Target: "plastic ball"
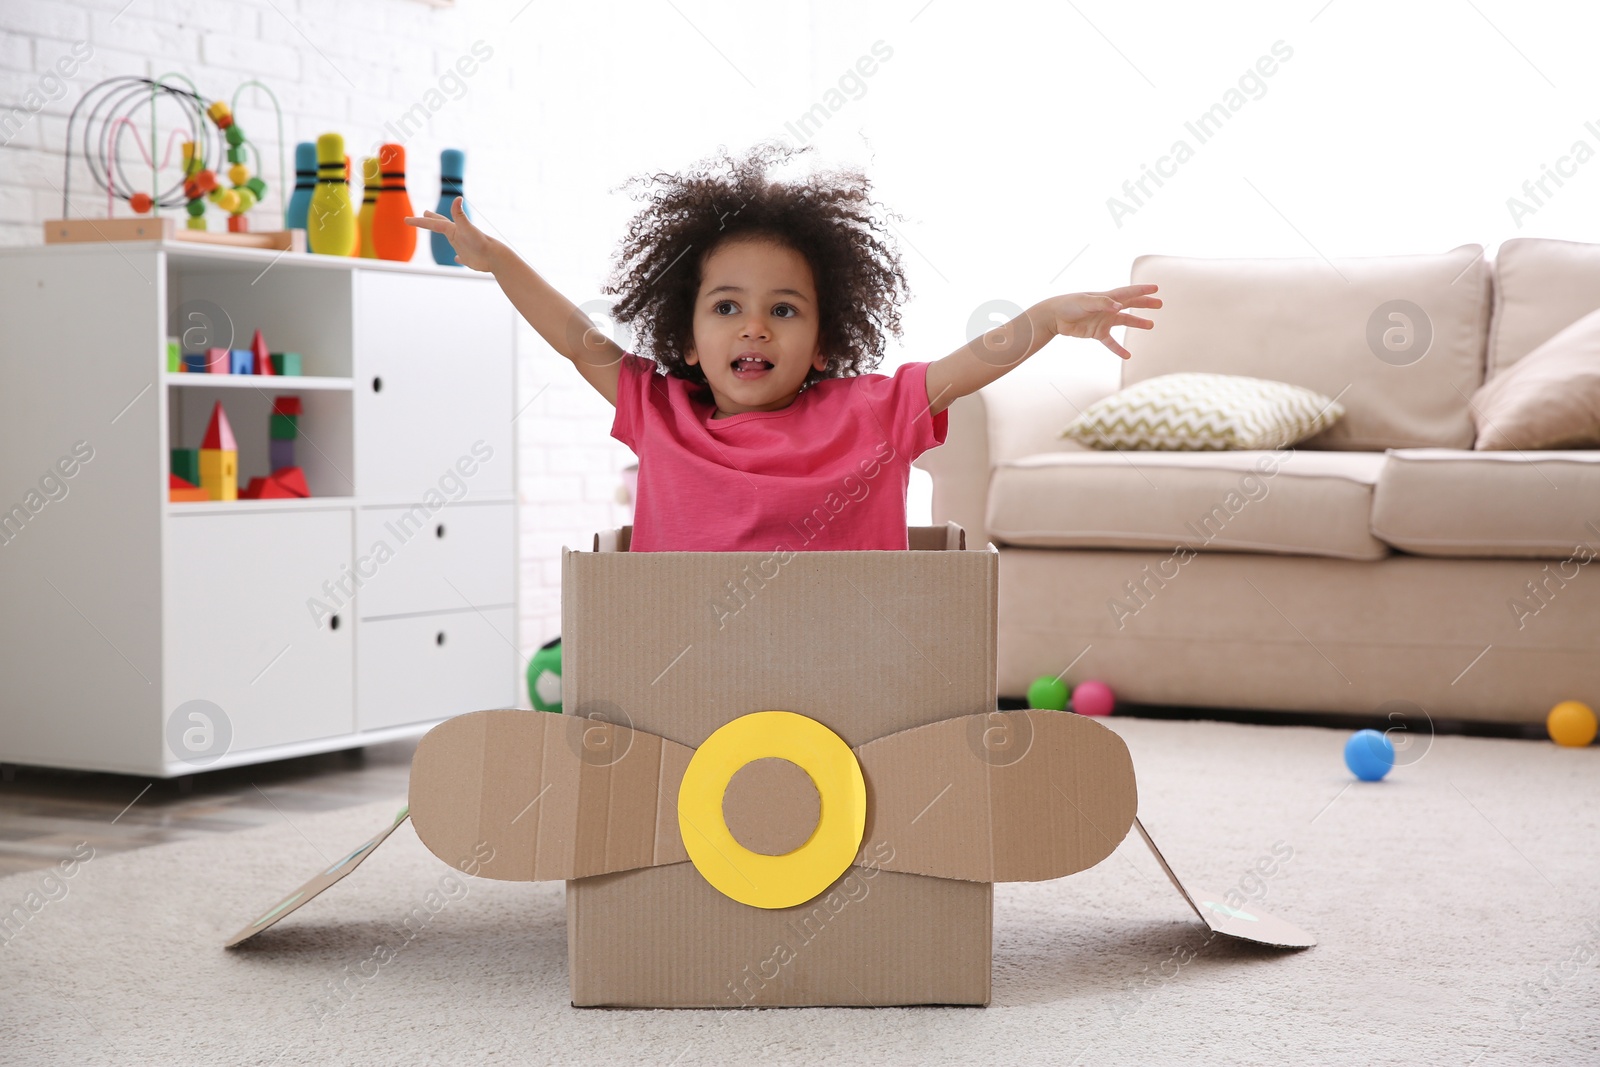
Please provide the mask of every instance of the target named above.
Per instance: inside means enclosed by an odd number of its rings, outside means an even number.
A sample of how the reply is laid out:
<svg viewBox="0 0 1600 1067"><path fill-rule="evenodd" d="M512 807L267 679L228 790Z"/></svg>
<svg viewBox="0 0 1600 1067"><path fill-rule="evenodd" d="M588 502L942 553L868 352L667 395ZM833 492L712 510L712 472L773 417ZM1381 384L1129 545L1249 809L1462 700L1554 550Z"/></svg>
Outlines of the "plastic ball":
<svg viewBox="0 0 1600 1067"><path fill-rule="evenodd" d="M1345 745L1344 756L1347 767L1361 781L1378 781L1385 777L1393 767L1395 756L1394 745L1384 734L1372 729L1362 729L1351 736Z"/></svg>
<svg viewBox="0 0 1600 1067"><path fill-rule="evenodd" d="M153 199L149 194L141 191L130 195L129 204L132 210L139 214L149 213L153 205Z"/></svg>
<svg viewBox="0 0 1600 1067"><path fill-rule="evenodd" d="M196 198L189 201L186 208L187 212L191 218L198 218L204 215L206 208L205 201L200 198Z"/></svg>
<svg viewBox="0 0 1600 1067"><path fill-rule="evenodd" d="M239 163L230 167L227 172L229 180L234 186L244 186L250 177L250 173L249 169L246 165Z"/></svg>
<svg viewBox="0 0 1600 1067"><path fill-rule="evenodd" d="M239 199L238 193L234 190L230 189L225 189L216 199L216 203L225 211L232 213L238 209Z"/></svg>
<svg viewBox="0 0 1600 1067"><path fill-rule="evenodd" d="M231 124L226 127L224 132L226 141L230 146L238 146L243 143L244 137L242 131L237 124Z"/></svg>
<svg viewBox="0 0 1600 1067"><path fill-rule="evenodd" d="M557 637L540 648L530 660L527 670L527 679L530 701L535 710L558 713L562 712L561 671L561 639Z"/></svg>
<svg viewBox="0 0 1600 1067"><path fill-rule="evenodd" d="M1546 719L1547 732L1552 740L1565 747L1586 747L1593 741L1600 725L1597 721L1596 713L1588 706L1578 701L1570 700L1559 703L1551 709Z"/></svg>
<svg viewBox="0 0 1600 1067"><path fill-rule="evenodd" d="M255 195L250 189L242 186L234 190L238 202L233 211L241 214L251 209L258 202Z"/></svg>
<svg viewBox="0 0 1600 1067"><path fill-rule="evenodd" d="M1086 680L1075 687L1072 696L1072 709L1079 714L1099 717L1112 715L1115 707L1115 699L1112 690L1104 683L1097 680Z"/></svg>
<svg viewBox="0 0 1600 1067"><path fill-rule="evenodd" d="M1031 683L1027 691L1028 708L1064 711L1068 707L1069 688L1061 679L1050 676L1040 676Z"/></svg>

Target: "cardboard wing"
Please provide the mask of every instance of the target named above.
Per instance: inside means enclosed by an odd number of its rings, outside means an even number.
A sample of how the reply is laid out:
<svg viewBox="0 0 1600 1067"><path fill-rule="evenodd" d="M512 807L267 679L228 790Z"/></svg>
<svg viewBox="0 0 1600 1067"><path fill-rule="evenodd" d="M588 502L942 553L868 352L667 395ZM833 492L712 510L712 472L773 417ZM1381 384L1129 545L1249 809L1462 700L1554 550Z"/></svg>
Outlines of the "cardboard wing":
<svg viewBox="0 0 1600 1067"><path fill-rule="evenodd" d="M825 797L775 773L712 780L731 842L710 849L729 862L728 882L719 884L686 842L685 829L703 854L711 839L687 820L679 804L696 750L644 731L583 717L492 709L461 715L437 726L420 741L412 765L409 803L388 827L290 894L226 942L231 948L275 924L351 872L408 817L426 848L451 866L501 880L565 880L692 861L725 895L753 900L789 876L762 865L804 850L819 834L832 807L851 809L849 798ZM1094 720L1061 711L1027 710L961 716L893 733L848 750L863 787L853 846L817 884L825 885L850 865L977 882L1048 880L1078 873L1108 857L1134 826L1197 916L1217 933L1276 947L1308 947L1315 939L1284 921L1206 900L1204 909L1180 881L1136 817L1137 795L1131 759L1122 738ZM779 762L758 756L745 767Z"/></svg>
<svg viewBox="0 0 1600 1067"><path fill-rule="evenodd" d="M1233 906L1202 893L1193 895L1178 877L1140 821L1135 817L1134 825L1169 879L1195 913L1213 932L1237 939L1282 948L1309 948L1317 943L1312 935L1285 921L1270 915L1252 906L1246 909Z"/></svg>
<svg viewBox="0 0 1600 1067"><path fill-rule="evenodd" d="M259 917L234 934L224 945L231 948L265 930L295 911L352 872L408 818L408 808L402 807L388 826L331 866L318 872L293 892L283 898Z"/></svg>
<svg viewBox="0 0 1600 1067"><path fill-rule="evenodd" d="M1121 737L1092 720L1064 712L1032 710L968 715L891 734L855 748L867 794L863 834L845 863L971 881L1028 881L1063 877L1093 866L1111 853L1130 830L1137 806L1132 762ZM414 757L410 792L412 822L425 847L450 864L493 851L477 868L480 876L512 880L571 879L690 860L677 804L694 750L646 732L574 716L539 715L518 711L482 711L453 718L425 736ZM731 789L722 795L724 819L748 840L772 833L788 813L769 791L738 797ZM1007 736L1018 747L997 754L983 746L985 730Z"/></svg>

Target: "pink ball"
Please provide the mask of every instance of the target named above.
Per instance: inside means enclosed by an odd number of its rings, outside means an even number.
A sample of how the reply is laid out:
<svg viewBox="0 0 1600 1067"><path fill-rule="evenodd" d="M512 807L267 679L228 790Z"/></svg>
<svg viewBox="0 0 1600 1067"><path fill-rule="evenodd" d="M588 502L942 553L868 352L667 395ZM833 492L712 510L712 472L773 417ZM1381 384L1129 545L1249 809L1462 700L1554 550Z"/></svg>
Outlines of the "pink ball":
<svg viewBox="0 0 1600 1067"><path fill-rule="evenodd" d="M1087 680L1074 687L1071 697L1071 705L1073 710L1080 714L1090 716L1108 716L1112 714L1115 704L1115 698L1110 688L1105 684L1097 680Z"/></svg>

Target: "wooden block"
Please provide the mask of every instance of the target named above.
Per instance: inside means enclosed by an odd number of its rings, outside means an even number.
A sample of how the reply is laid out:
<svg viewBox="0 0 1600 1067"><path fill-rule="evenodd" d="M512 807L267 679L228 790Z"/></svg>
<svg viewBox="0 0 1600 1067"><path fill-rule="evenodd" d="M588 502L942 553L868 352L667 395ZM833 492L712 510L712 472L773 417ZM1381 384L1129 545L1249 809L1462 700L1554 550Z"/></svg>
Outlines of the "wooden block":
<svg viewBox="0 0 1600 1067"><path fill-rule="evenodd" d="M230 352L229 373L238 375L245 374L252 374L254 370L254 356L250 349L232 349Z"/></svg>
<svg viewBox="0 0 1600 1067"><path fill-rule="evenodd" d="M174 503L191 502L207 502L212 498L204 488L196 487L169 489L169 501Z"/></svg>
<svg viewBox="0 0 1600 1067"><path fill-rule="evenodd" d="M274 440L294 440L297 436L297 422L298 416L273 413L270 417L269 430L269 439Z"/></svg>
<svg viewBox="0 0 1600 1067"><path fill-rule="evenodd" d="M301 357L299 353L287 352L289 353L272 353L270 358L274 373L280 375L301 376ZM295 231L303 233L305 231Z"/></svg>
<svg viewBox="0 0 1600 1067"><path fill-rule="evenodd" d="M269 480L287 491L288 495L304 498L311 496L301 468L297 467L288 467L274 472Z"/></svg>
<svg viewBox="0 0 1600 1067"><path fill-rule="evenodd" d="M302 412L302 404L300 396L287 396L281 395L275 397L273 403L273 412L277 414L299 416Z"/></svg>
<svg viewBox="0 0 1600 1067"><path fill-rule="evenodd" d="M170 454L170 466L171 474L185 480L188 484L195 485L200 483L199 449L173 448Z"/></svg>

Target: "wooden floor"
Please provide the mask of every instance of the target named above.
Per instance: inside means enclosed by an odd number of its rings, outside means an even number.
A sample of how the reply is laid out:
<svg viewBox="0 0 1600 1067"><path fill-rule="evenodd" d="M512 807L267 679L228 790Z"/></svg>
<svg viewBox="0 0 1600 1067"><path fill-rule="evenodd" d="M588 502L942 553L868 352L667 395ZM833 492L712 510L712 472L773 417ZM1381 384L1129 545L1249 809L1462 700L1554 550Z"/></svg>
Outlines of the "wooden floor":
<svg viewBox="0 0 1600 1067"><path fill-rule="evenodd" d="M88 842L99 856L156 844L236 831L281 821L294 823L298 815L339 809L390 798L398 808L405 803L411 759L417 743L416 739L163 780L112 774L60 771L9 765L0 770L0 877L52 866L70 856L78 843Z"/></svg>

